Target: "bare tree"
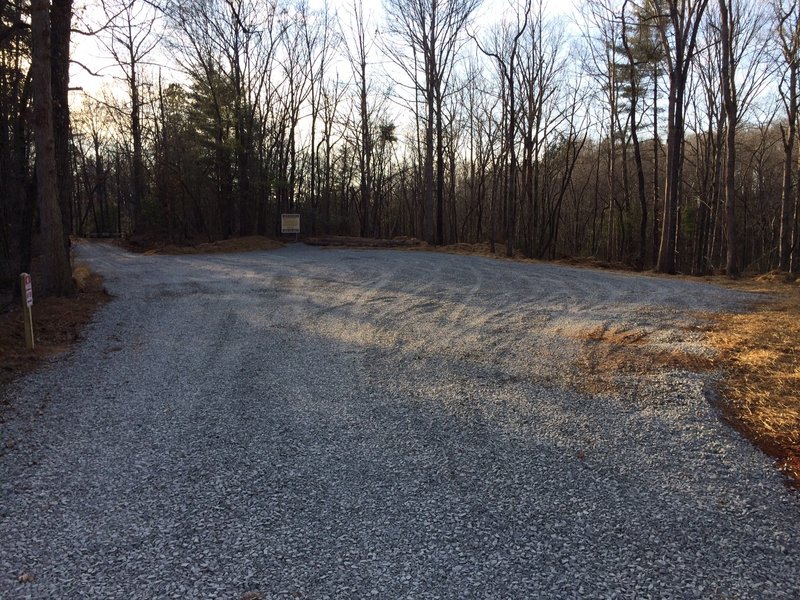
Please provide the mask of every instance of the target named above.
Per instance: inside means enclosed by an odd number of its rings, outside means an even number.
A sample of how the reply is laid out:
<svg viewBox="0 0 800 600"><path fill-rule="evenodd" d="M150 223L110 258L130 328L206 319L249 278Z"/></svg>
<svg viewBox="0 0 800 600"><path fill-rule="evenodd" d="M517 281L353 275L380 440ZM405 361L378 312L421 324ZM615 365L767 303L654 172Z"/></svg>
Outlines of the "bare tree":
<svg viewBox="0 0 800 600"><path fill-rule="evenodd" d="M690 69L695 54L698 31L709 0L666 0L662 11L656 12L654 21L661 39L669 80L668 95L666 177L664 213L657 267L659 272L674 273L676 265L676 239L678 227L678 211L683 161L685 107L685 92Z"/></svg>
<svg viewBox="0 0 800 600"><path fill-rule="evenodd" d="M133 230L138 233L142 228L143 204L147 186L145 177L142 114L142 68L143 64L159 43L159 37L154 30L157 14L152 4L141 0L103 0L102 6L107 22L105 30L108 36L99 38L122 72L121 78L125 85L129 96L129 120L132 144L131 166L133 218Z"/></svg>
<svg viewBox="0 0 800 600"><path fill-rule="evenodd" d="M388 31L406 45L412 55L398 51L391 55L413 83L416 92L421 93L425 107L425 130L423 184L424 236L429 243L442 243L443 233L444 150L442 120L442 105L449 77L462 41L465 27L481 0L385 0L385 5ZM434 159L438 165L434 171Z"/></svg>
<svg viewBox="0 0 800 600"><path fill-rule="evenodd" d="M333 15L327 2L317 11L308 11L303 34L304 46L307 60L306 71L310 86L309 94L310 114L309 174L308 191L309 205L312 215L312 234L316 234L320 194L319 175L319 156L317 140L317 124L324 110L326 78L326 73L334 57L339 41L334 25L335 14Z"/></svg>
<svg viewBox="0 0 800 600"><path fill-rule="evenodd" d="M763 32L766 15L760 10L760 6L752 0L719 0L720 26L722 95L726 118L726 158L724 176L724 185L726 205L726 229L727 237L726 274L730 277L738 277L741 267L739 263L736 215L736 184L735 180L736 162L736 131L744 111L766 82L769 70L764 68L766 52L766 37ZM742 75L741 82L737 77L737 71Z"/></svg>
<svg viewBox="0 0 800 600"><path fill-rule="evenodd" d="M52 0L50 11L51 19L51 76L54 117L54 135L56 170L59 183L59 195L66 246L69 246L68 234L72 225L71 204L71 171L69 145L70 131L69 86L70 46L72 15L72 0Z"/></svg>
<svg viewBox="0 0 800 600"><path fill-rule="evenodd" d="M728 277L735 277L739 275L739 267L737 259L735 210L736 200L735 177L736 159L736 130L737 102L735 84L735 67L732 60L733 40L732 41L733 18L728 8L726 0L719 0L721 35L721 53L722 59L721 66L722 92L726 118L726 159L724 175L724 185L726 206L727 246L726 273Z"/></svg>
<svg viewBox="0 0 800 600"><path fill-rule="evenodd" d="M364 13L363 1L354 0L348 28L346 51L357 89L358 103L359 141L357 146L360 177L359 182L360 204L362 208L361 235L375 235L375 224L372 194L372 156L374 144L370 130L370 111L368 103L369 80L367 71L369 55L375 43L368 38L367 31L369 24Z"/></svg>
<svg viewBox="0 0 800 600"><path fill-rule="evenodd" d="M197 106L205 115L207 132L212 138L213 154L212 158L219 228L225 238L235 233L245 235L262 228L267 190L256 196L252 185L257 166L256 155L267 154L275 158L276 169L282 173L274 177L281 207L285 208L294 202L295 156L294 135L301 99L294 94L301 83L307 91L307 78L302 76L301 66L303 14L296 12L290 16L278 0L206 0L195 2L172 0L166 8L170 29L174 34L168 43L180 66L205 98ZM283 129L269 132L269 149L256 147L258 137L267 138L267 120L273 116L279 87L287 81L293 84L283 100L292 100L285 122L291 124L291 135ZM282 66L289 75L282 81L275 81L277 69L275 65L279 48L285 48L286 54ZM285 41L285 34L290 25L295 36L290 44ZM291 171L291 177L281 176L285 171Z"/></svg>
<svg viewBox="0 0 800 600"><path fill-rule="evenodd" d="M629 108L628 120L630 128L631 139L633 144L637 178L637 190L640 206L640 222L638 268L644 268L647 242L647 232L648 212L643 161L638 132L639 126L638 105L642 94L640 82L642 78L641 71L638 67L639 57L635 56L633 46L629 39L629 29L627 19L629 0L624 0L621 9L621 38L627 60Z"/></svg>
<svg viewBox="0 0 800 600"><path fill-rule="evenodd" d="M721 45L719 41L719 27L713 19L707 19L699 40L703 56L696 64L694 74L696 83L689 94L688 101L692 108L691 141L696 182L697 210L691 273L696 274L707 273L722 263L718 256L724 248L723 236L724 210L722 203L722 181L724 154L725 117L721 99L720 66Z"/></svg>
<svg viewBox="0 0 800 600"><path fill-rule="evenodd" d="M496 63L502 83L501 87L505 92L503 116L505 128L502 152L505 164L504 172L508 182L504 196L506 256L511 258L514 248L514 235L516 224L517 188L518 170L516 137L518 128L516 95L517 79L516 71L520 39L526 31L531 8L531 0L525 0L524 3L515 7L515 24L503 23L495 33L491 48L478 44L482 52L493 59Z"/></svg>
<svg viewBox="0 0 800 600"><path fill-rule="evenodd" d="M783 271L795 270L800 257L794 255L795 245L791 237L798 238L798 233L795 229L792 216L793 210L797 212L799 195L795 197L794 158L798 127L798 89L800 70L800 8L797 3L791 0L774 0L773 7L778 37L777 41L785 70L782 69L779 84L779 93L786 112L786 123L780 125L784 157L781 196L779 251L778 268Z"/></svg>
<svg viewBox="0 0 800 600"><path fill-rule="evenodd" d="M543 175L547 147L558 135L559 124L565 124L570 130L574 122L572 118L574 107L572 95L582 86L581 78L577 71L570 69L566 59L569 49L560 21L548 19L544 13L544 2L536 1L526 34L522 41L519 83L521 90L522 138L523 150L522 167L523 207L527 209L527 218L522 225L528 229L527 252L529 256L541 257L550 248L554 248L553 235L557 229L556 213L560 211L557 191L554 195L544 194ZM575 149L569 147L571 141L565 144L568 155ZM572 140L573 136L568 131L567 139ZM576 76L575 81L569 81L570 76ZM556 203L548 205L550 200Z"/></svg>
<svg viewBox="0 0 800 600"><path fill-rule="evenodd" d="M607 215L607 240L606 259L613 260L617 252L622 253L624 243L623 206L619 199L618 144L624 139L620 116L622 100L621 95L623 83L624 67L620 65L621 59L620 44L622 33L618 6L616 0L592 0L583 4L586 31L584 35L589 41L589 62L585 67L596 81L603 101L602 107L607 111L604 126L608 132L603 136L605 141L603 145L607 150L606 186L608 198L602 214Z"/></svg>

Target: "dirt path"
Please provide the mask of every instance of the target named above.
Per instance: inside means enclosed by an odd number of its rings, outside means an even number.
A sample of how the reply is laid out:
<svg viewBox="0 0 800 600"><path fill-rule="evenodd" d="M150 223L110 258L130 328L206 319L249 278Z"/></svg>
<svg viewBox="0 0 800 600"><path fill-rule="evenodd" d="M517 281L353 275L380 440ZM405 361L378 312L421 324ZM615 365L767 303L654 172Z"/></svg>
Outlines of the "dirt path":
<svg viewBox="0 0 800 600"><path fill-rule="evenodd" d="M664 368L614 369L596 386L587 367L587 348L615 335L636 341L642 357L676 352L702 363L709 360L691 314L735 307L745 296L697 283L441 254L387 251L324 250L297 245L273 252L208 256L135 256L109 246L92 244L78 249L117 297L101 311L75 353L12 387L20 415L1 426L9 443L0 464L0 597L236 598L253 591L265 598L428 598L696 597L793 598L800 583L800 499L786 490L767 458L720 423L707 399L711 374Z"/></svg>

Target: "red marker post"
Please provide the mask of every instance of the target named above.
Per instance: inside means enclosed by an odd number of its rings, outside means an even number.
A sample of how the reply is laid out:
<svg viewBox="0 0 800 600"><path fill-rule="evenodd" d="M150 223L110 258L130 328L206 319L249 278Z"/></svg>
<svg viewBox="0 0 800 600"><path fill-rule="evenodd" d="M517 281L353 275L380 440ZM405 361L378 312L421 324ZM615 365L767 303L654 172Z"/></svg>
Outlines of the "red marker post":
<svg viewBox="0 0 800 600"><path fill-rule="evenodd" d="M20 275L20 288L22 293L26 348L30 349L34 349L34 339L32 315L33 296L31 276L25 272Z"/></svg>

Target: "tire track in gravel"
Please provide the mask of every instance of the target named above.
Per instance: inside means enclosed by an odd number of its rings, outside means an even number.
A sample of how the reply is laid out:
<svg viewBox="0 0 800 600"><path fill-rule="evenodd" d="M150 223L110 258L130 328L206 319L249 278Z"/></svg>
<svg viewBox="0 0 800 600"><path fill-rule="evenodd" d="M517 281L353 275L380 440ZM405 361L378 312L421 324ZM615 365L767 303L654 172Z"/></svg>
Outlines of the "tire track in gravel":
<svg viewBox="0 0 800 600"><path fill-rule="evenodd" d="M268 598L412 598L796 597L800 567L800 506L764 457L718 422L705 397L710 376L672 369L636 378L617 394L580 394L579 333L592 329L646 331L664 347L699 345L682 327L692 320L685 311L731 308L746 297L705 285L577 269L417 252L321 250L296 246L269 253L181 257L134 257L104 245L78 249L104 275L115 300L102 310L73 354L14 388L15 403L37 403L43 394L54 398L24 443L0 459L0 598L237 598L253 590ZM34 583L17 583L20 572L33 572ZM24 424L3 424L13 433Z"/></svg>

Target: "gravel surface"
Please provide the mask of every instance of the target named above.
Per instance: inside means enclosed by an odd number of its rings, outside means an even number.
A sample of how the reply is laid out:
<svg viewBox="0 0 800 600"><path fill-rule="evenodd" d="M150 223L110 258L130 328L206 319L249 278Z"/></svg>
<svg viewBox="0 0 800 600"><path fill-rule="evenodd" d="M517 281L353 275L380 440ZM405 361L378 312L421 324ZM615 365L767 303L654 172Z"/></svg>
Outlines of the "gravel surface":
<svg viewBox="0 0 800 600"><path fill-rule="evenodd" d="M424 252L331 250L294 246L274 252L208 256L138 256L104 244L80 245L79 256L102 274L115 300L100 311L75 351L8 389L15 409L0 426L0 598L800 598L800 498L786 489L770 461L718 420L710 401L711 375L676 371L617 376L615 393L582 394L581 333L597 327L643 330L657 347L702 353L691 313L737 306L745 296L701 283Z"/></svg>

